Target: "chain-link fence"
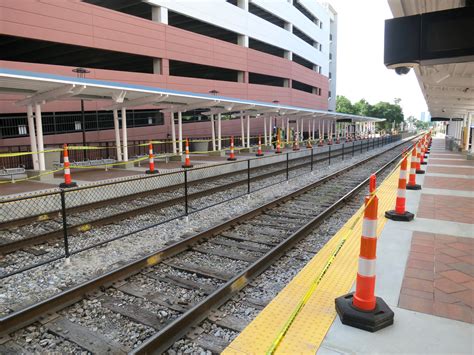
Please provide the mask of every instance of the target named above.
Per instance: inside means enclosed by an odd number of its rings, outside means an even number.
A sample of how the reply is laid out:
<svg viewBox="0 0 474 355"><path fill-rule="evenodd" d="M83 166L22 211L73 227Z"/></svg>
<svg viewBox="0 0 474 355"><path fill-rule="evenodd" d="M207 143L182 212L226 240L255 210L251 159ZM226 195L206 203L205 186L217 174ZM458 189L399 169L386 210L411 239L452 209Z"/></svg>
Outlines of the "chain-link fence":
<svg viewBox="0 0 474 355"><path fill-rule="evenodd" d="M131 178L105 183L68 189L26 197L0 201L0 255L0 278L5 277L39 265L75 254L159 225L166 222L245 195L309 172L364 153L369 150L400 140L400 136L376 138L364 141L346 142L337 146L316 147L262 157L188 169L182 171Z"/></svg>

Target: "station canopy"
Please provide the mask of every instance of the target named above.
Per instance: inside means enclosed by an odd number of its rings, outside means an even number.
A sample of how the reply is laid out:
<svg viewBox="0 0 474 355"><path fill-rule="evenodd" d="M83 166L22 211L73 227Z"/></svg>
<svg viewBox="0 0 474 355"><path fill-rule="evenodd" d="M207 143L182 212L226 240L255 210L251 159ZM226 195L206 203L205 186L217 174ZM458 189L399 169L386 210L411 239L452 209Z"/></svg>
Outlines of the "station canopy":
<svg viewBox="0 0 474 355"><path fill-rule="evenodd" d="M385 119L332 112L279 104L233 98L209 94L203 94L130 84L64 76L33 72L7 69L0 69L0 93L25 95L15 103L22 106L38 104L60 100L80 99L94 101L103 101L103 110L109 110L148 105L153 105L163 112L184 112L196 109L205 109L204 114L212 114L227 113L248 115L252 117L267 116L289 116L349 122L381 122Z"/></svg>

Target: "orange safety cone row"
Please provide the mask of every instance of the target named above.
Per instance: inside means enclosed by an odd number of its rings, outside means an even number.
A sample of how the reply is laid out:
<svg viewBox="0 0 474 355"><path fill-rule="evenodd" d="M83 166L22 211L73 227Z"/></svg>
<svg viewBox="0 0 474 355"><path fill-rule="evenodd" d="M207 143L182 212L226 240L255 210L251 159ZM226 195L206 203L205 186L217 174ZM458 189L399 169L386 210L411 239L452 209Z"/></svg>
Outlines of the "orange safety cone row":
<svg viewBox="0 0 474 355"><path fill-rule="evenodd" d="M320 147L324 146L324 141L321 137L318 142L318 147Z"/></svg>
<svg viewBox="0 0 474 355"><path fill-rule="evenodd" d="M190 159L189 150L189 142L188 138L186 138L185 153L185 164L181 166L184 168L191 168L194 166L191 163Z"/></svg>
<svg viewBox="0 0 474 355"><path fill-rule="evenodd" d="M149 170L146 171L146 174L155 174L159 172L156 170L155 169L154 161L153 146L151 140L149 143Z"/></svg>
<svg viewBox="0 0 474 355"><path fill-rule="evenodd" d="M298 133L295 132L294 139L293 147L293 151L297 151L300 150L298 139Z"/></svg>
<svg viewBox="0 0 474 355"><path fill-rule="evenodd" d="M258 141L258 148L256 156L259 157L264 156L263 151L262 153L261 142L261 137L259 134Z"/></svg>
<svg viewBox="0 0 474 355"><path fill-rule="evenodd" d="M425 174L425 171L421 169L421 141L417 141L419 142L416 145L417 163L416 170L416 174Z"/></svg>
<svg viewBox="0 0 474 355"><path fill-rule="evenodd" d="M400 169L400 173L398 185L395 210L390 210L385 212L385 217L392 220L397 221L410 221L414 219L414 214L410 212L406 211L406 197L407 175L408 157L406 154L402 161Z"/></svg>
<svg viewBox="0 0 474 355"><path fill-rule="evenodd" d="M231 136L230 145L230 154L229 158L226 159L229 161L234 161L238 159L235 157L234 148L234 140L233 136Z"/></svg>
<svg viewBox="0 0 474 355"><path fill-rule="evenodd" d="M68 148L67 144L64 144L63 149L63 155L64 175L64 182L59 185L60 188L68 188L77 187L77 183L72 181L72 179L70 169L70 164L68 154Z"/></svg>
<svg viewBox="0 0 474 355"><path fill-rule="evenodd" d="M357 276L356 281L356 291L352 293L336 298L335 302L336 306L336 310L343 324L349 325L354 327L372 332L374 332L393 324L394 314L384 300L375 296L376 264L377 233L378 203L378 199L375 193L375 174L370 177L370 196L365 197L365 206L363 223Z"/></svg>
<svg viewBox="0 0 474 355"><path fill-rule="evenodd" d="M306 147L307 149L311 149L312 147L312 145L310 140L309 137L306 143Z"/></svg>
<svg viewBox="0 0 474 355"><path fill-rule="evenodd" d="M416 146L412 149L410 166L409 179L407 186L406 184L406 189L409 190L421 190L421 186L417 184L416 183L416 173L417 161Z"/></svg>
<svg viewBox="0 0 474 355"><path fill-rule="evenodd" d="M275 153L278 154L282 153L281 149L280 138L281 137L277 136L276 148Z"/></svg>

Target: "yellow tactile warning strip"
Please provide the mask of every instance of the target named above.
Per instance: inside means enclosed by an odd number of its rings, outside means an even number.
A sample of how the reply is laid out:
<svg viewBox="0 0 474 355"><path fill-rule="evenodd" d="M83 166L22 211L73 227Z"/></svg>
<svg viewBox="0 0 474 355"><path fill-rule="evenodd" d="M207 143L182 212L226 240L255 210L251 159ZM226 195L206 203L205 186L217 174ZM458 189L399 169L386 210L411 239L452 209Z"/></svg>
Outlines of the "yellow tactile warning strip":
<svg viewBox="0 0 474 355"><path fill-rule="evenodd" d="M222 354L271 354L274 347L276 354L314 354L318 349L336 315L334 299L339 296L349 292L354 282L357 270L364 207L362 206L317 254L225 350ZM386 221L384 214L386 210L394 209L398 184L399 172L399 167L382 183L376 193L379 199L377 235L380 235ZM293 320L285 335L278 341L285 326L293 316L298 306L318 279L319 283L308 299L306 303ZM333 256L343 240L346 240L334 259ZM326 272L321 279L321 273L326 268Z"/></svg>

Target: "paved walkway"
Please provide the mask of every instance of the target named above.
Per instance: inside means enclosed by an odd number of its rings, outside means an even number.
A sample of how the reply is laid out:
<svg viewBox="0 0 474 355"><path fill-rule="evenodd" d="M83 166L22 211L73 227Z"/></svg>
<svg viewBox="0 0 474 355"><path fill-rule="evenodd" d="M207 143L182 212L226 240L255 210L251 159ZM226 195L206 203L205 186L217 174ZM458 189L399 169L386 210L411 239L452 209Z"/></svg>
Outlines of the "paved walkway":
<svg viewBox="0 0 474 355"><path fill-rule="evenodd" d="M361 208L228 347L224 354L257 354L266 353L278 343L275 354L364 354L368 353L429 354L472 354L474 349L473 305L474 291L474 199L472 186L474 182L474 170L470 161L465 160L463 155L444 151L444 140L435 138L425 175L417 175L417 182L424 187L421 191L407 191L407 210L416 214L415 220L410 222L394 222L383 217L385 211L393 208L398 181L398 172L385 180L378 190L379 203L376 295L383 298L396 315L394 325L373 333L343 325L336 315L334 299L346 293L353 285L356 273L362 228ZM307 303L300 309L300 303L304 298ZM284 330L287 324L292 324L285 334ZM334 252L340 246L340 250L333 259Z"/></svg>
<svg viewBox="0 0 474 355"><path fill-rule="evenodd" d="M415 221L407 223L388 221L379 239L378 248L376 294L384 299L395 313L395 324L376 333L369 333L343 325L337 317L319 349L318 354L388 353L447 354L473 354L474 347L474 252L474 162L466 160L463 154L445 151L443 138L434 138L425 175L417 175L417 181L424 188L420 191L407 191L407 210L416 213Z"/></svg>

